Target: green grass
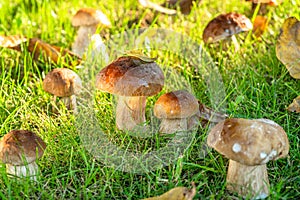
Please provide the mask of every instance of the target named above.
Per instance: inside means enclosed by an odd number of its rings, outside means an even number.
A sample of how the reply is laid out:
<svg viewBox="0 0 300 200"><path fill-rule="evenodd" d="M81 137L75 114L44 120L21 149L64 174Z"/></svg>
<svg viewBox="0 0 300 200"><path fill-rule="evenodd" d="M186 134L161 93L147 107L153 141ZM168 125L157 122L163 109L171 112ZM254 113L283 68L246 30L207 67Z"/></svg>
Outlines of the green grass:
<svg viewBox="0 0 300 200"><path fill-rule="evenodd" d="M230 194L226 189L225 183L228 160L215 151L210 151L204 158L201 153L208 129L199 127L188 149L172 163L158 169L139 174L121 171L118 166L110 166L83 147L83 138L76 123L76 116L66 110L63 105L58 105L59 115L52 112L52 96L42 90L42 81L45 74L54 68L63 66L41 62L35 63L27 52L20 53L0 47L0 135L2 136L13 129L25 129L34 131L48 144L45 154L38 162L41 172L37 182L32 182L26 179L16 179L8 178L5 172L5 165L0 165L0 199L138 199L159 195L176 186L189 186L193 180L197 186L197 195L195 199L237 199L237 194ZM299 0L286 1L278 7L269 9L270 24L262 39L256 39L246 33L238 36L241 47L239 53L234 52L233 47L229 47L228 51L220 51L219 47L206 47L223 79L225 95L220 97L221 106L211 102L212 96L219 93L210 90L205 82L205 75L195 69L195 62L188 59L183 55L178 55L176 49L169 52L162 47L150 53L158 56L157 63L161 65L168 78L164 89L160 94L176 89L188 88L199 99L209 106L225 108L226 113L232 117L253 118L269 118L281 125L287 133L290 143L289 157L267 163L271 187L269 199L300 199L300 154L299 150L300 114L288 113L285 109L300 93L299 80L293 79L275 55L275 44L282 22L289 16L294 16L300 19ZM109 39L120 33L138 28L143 16L153 15L150 10L141 8L135 0L116 1L110 0L97 2L89 0L78 3L78 1L14 0L15 1L0 1L0 35L22 34L31 37L37 37L51 44L70 49L76 33L70 22L72 16L80 7L93 7L101 9L114 24L110 30L99 30L104 37ZM168 29L191 38L194 42L201 43L202 32L209 20L220 13L233 11L246 14L250 17L251 6L249 2L237 0L227 1L213 1L203 0L199 5L195 5L191 14L186 16L180 15L172 17L161 15L155 17L150 27ZM157 135L144 139L140 139L115 129L114 108L115 97L98 91L92 106L99 121L99 125L106 137L105 141L120 146L124 150L141 153L162 148L175 136L163 137ZM148 99L147 119L157 126L157 119L153 118L152 108L159 94ZM94 70L93 75L104 66L100 64L87 62L88 67ZM119 48L117 53L111 55L111 61L123 52ZM136 24L131 23L135 16L139 17ZM123 48L129 50L133 46L129 44ZM119 43L124 42L120 39L113 39ZM93 124L82 124L88 127Z"/></svg>

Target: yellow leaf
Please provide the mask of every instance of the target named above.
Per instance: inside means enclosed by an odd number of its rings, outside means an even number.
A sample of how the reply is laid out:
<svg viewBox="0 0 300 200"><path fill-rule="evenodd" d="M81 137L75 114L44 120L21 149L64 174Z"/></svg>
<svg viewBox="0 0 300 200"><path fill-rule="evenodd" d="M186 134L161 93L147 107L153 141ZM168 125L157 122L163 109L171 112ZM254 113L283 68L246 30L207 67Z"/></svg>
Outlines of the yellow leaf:
<svg viewBox="0 0 300 200"><path fill-rule="evenodd" d="M161 195L156 197L152 197L144 199L142 200L192 200L196 194L196 188L194 182L192 182L193 189L189 189L185 187L177 187L172 189L165 193Z"/></svg>
<svg viewBox="0 0 300 200"><path fill-rule="evenodd" d="M287 110L291 112L293 112L300 113L300 96L298 96L298 97L294 99L292 103L288 106Z"/></svg>
<svg viewBox="0 0 300 200"><path fill-rule="evenodd" d="M277 41L276 46L276 55L279 60L285 65L289 72L292 77L296 79L300 79L300 22L294 17L288 17L284 22L281 29L282 29Z"/></svg>

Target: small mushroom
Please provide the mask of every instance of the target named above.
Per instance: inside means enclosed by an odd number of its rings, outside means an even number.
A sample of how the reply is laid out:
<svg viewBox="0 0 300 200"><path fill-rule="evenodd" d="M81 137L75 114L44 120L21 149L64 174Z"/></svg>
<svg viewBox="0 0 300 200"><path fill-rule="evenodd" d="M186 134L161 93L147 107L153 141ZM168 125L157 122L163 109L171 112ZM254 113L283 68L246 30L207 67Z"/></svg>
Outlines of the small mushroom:
<svg viewBox="0 0 300 200"><path fill-rule="evenodd" d="M34 133L30 131L26 130L13 130L8 133L1 138L0 143L0 159L6 166L6 170L8 174L14 175L18 177L30 177L30 179L35 180L38 173L38 166L35 159L41 158L46 147L46 145L43 140Z"/></svg>
<svg viewBox="0 0 300 200"><path fill-rule="evenodd" d="M279 60L284 64L292 77L296 79L300 79L300 22L297 18L293 17L288 17L284 22L281 29L281 32L277 40L276 47L276 55Z"/></svg>
<svg viewBox="0 0 300 200"><path fill-rule="evenodd" d="M97 28L101 25L106 27L110 27L111 23L105 14L98 10L91 8L83 8L79 10L78 10L72 19L72 25L75 27L79 27L75 41L72 47L72 51L80 56L82 56L87 49L90 43L90 37L96 32Z"/></svg>
<svg viewBox="0 0 300 200"><path fill-rule="evenodd" d="M250 20L245 16L241 14L235 13L229 13L225 14L221 14L219 15L209 22L204 30L203 35L203 39L205 43L214 43L223 40L231 38L235 46L236 51L237 50L239 49L239 45L235 37L235 35L240 33L243 32L251 30L253 26Z"/></svg>
<svg viewBox="0 0 300 200"><path fill-rule="evenodd" d="M99 90L113 94L118 95L116 110L116 124L119 130L132 130L139 125L144 124L146 120L145 117L146 97L154 95L162 90L164 83L164 76L162 71L158 65L152 60L143 60L137 57L131 56L122 56L117 59L104 68L97 74L96 81L96 86Z"/></svg>
<svg viewBox="0 0 300 200"><path fill-rule="evenodd" d="M254 120L231 118L218 123L209 133L207 141L208 145L212 147L220 153L230 159L227 175L227 189L240 195L260 199L266 198L269 194L269 184L266 163L271 160L275 160L287 156L289 149L289 142L286 134L282 127L273 121L266 119L256 119Z"/></svg>
<svg viewBox="0 0 300 200"><path fill-rule="evenodd" d="M77 110L76 101L76 97L80 92L82 87L82 83L80 77L73 71L69 69L65 68L56 68L48 73L45 77L43 81L43 89L47 92L54 95L54 102L56 101L56 97L62 97L62 100L65 104L68 109L72 109L76 114Z"/></svg>
<svg viewBox="0 0 300 200"><path fill-rule="evenodd" d="M188 92L184 90L178 90L171 92L167 93L159 97L154 106L154 114L157 118L162 119L160 126L160 132L168 134L174 133L178 131L188 131L188 122L190 118L199 112L199 107L197 99L193 95ZM190 125L190 130L194 127Z"/></svg>

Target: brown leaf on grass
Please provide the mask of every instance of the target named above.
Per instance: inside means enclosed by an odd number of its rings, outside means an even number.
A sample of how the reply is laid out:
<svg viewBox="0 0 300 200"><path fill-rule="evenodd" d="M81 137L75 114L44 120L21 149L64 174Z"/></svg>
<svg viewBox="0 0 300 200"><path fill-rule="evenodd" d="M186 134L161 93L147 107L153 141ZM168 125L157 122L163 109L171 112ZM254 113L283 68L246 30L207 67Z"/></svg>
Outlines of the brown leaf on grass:
<svg viewBox="0 0 300 200"><path fill-rule="evenodd" d="M294 17L288 17L284 22L281 29L281 32L278 38L276 45L276 55L279 60L285 65L289 72L292 77L296 79L300 79L300 21L298 20Z"/></svg>
<svg viewBox="0 0 300 200"><path fill-rule="evenodd" d="M261 36L266 30L268 25L268 18L263 16L257 15L253 23L253 33L257 38Z"/></svg>
<svg viewBox="0 0 300 200"><path fill-rule="evenodd" d="M32 55L33 59L37 61L41 58L46 61L49 61L57 64L61 63L65 65L70 65L75 66L80 64L81 60L81 58L70 51L54 45L51 45L37 38L31 38L29 39L23 36L15 35L11 36L0 36L0 46L3 47L13 49L22 52L22 46L23 44Z"/></svg>
<svg viewBox="0 0 300 200"><path fill-rule="evenodd" d="M176 187L161 195L156 197L152 197L144 199L142 200L192 200L196 194L196 187L194 182L192 182L192 189L189 189L185 187Z"/></svg>
<svg viewBox="0 0 300 200"><path fill-rule="evenodd" d="M300 96L298 96L298 97L293 100L293 101L287 108L288 111L293 112L300 113Z"/></svg>

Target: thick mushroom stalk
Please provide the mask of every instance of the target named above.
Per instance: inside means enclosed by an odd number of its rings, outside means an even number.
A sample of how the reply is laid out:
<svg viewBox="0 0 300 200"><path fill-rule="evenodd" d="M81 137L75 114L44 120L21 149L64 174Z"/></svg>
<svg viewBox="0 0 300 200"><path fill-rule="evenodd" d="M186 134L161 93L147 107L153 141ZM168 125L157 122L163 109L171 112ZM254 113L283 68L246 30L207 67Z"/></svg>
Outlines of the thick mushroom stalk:
<svg viewBox="0 0 300 200"><path fill-rule="evenodd" d="M231 160L229 164L227 178L227 189L233 192L236 192L244 197L250 197L254 199L259 199L266 198L269 194L269 183L266 166L266 163L271 160L275 160L287 156L289 149L289 142L285 131L276 123L267 119L258 119L252 120L231 118L220 122L210 131L207 140L207 144Z"/></svg>
<svg viewBox="0 0 300 200"><path fill-rule="evenodd" d="M171 134L180 131L186 131L194 129L194 120L190 118L195 115L199 112L199 105L197 99L191 94L186 91L182 90L178 90L176 91L170 92L163 95L158 99L154 106L154 114L157 118L161 119L160 130L161 133Z"/></svg>
<svg viewBox="0 0 300 200"><path fill-rule="evenodd" d="M72 51L78 55L81 56L83 56L84 53L87 49L91 41L91 36L95 33L97 29L97 25L93 25L89 26L80 26L77 32L77 35L75 36L75 40L72 46Z"/></svg>
<svg viewBox="0 0 300 200"><path fill-rule="evenodd" d="M37 164L35 163L37 162L33 162L26 165L22 165L18 166L10 164L6 164L6 170L7 174L9 174L18 177L28 177L32 180L36 181L37 180L37 176L39 172L39 169Z"/></svg>
<svg viewBox="0 0 300 200"><path fill-rule="evenodd" d="M250 166L242 164L233 160L229 160L229 164L228 168L226 181L227 183L227 188L229 191L236 192L240 194L244 194L245 196L250 193L251 196L256 198L257 199L262 199L266 198L269 194L269 182L266 164L254 166Z"/></svg>
<svg viewBox="0 0 300 200"><path fill-rule="evenodd" d="M136 127L139 126L143 126L143 122L144 124L146 120L145 116L146 98L147 97L141 96L133 97L119 96L117 101L116 112L116 124L118 129L123 130L132 130Z"/></svg>

